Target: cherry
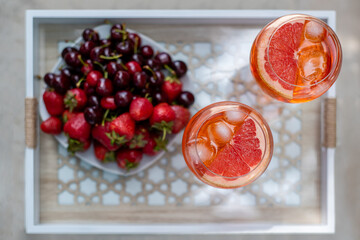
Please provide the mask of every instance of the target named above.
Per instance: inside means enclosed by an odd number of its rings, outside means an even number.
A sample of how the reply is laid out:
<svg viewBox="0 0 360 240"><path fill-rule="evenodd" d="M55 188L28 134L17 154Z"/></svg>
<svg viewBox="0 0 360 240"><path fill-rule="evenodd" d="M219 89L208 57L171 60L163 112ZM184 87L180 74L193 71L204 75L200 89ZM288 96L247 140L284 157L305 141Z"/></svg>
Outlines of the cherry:
<svg viewBox="0 0 360 240"><path fill-rule="evenodd" d="M118 91L115 95L115 104L119 107L128 107L131 102L133 98L133 96L131 92L126 90L120 90L122 91Z"/></svg>
<svg viewBox="0 0 360 240"><path fill-rule="evenodd" d="M97 45L92 41L87 41L83 43L82 43L79 50L80 54L85 58L89 58L90 56L91 50Z"/></svg>
<svg viewBox="0 0 360 240"><path fill-rule="evenodd" d="M143 88L140 90L140 94L142 97L146 97L151 96L151 92L152 92L150 88Z"/></svg>
<svg viewBox="0 0 360 240"><path fill-rule="evenodd" d="M72 74L73 74L73 70L72 72L71 69L67 67L63 68L62 68L60 72L61 77L62 76L70 79Z"/></svg>
<svg viewBox="0 0 360 240"><path fill-rule="evenodd" d="M89 59L87 59L83 64L83 66L81 68L81 72L85 75L89 74L89 72L91 72L94 68L94 66L91 60Z"/></svg>
<svg viewBox="0 0 360 240"><path fill-rule="evenodd" d="M56 92L60 94L65 94L67 90L69 90L71 86L70 79L69 79L66 77L60 75L56 75L53 81L53 87Z"/></svg>
<svg viewBox="0 0 360 240"><path fill-rule="evenodd" d="M93 70L89 72L86 78L86 82L90 85L89 86L95 87L97 84L99 80L99 79L103 77L103 74L100 72L96 70Z"/></svg>
<svg viewBox="0 0 360 240"><path fill-rule="evenodd" d="M112 61L110 62L106 65L106 69L110 78L113 78L116 73L119 69L119 64L115 63L117 62Z"/></svg>
<svg viewBox="0 0 360 240"><path fill-rule="evenodd" d="M68 65L75 68L80 67L82 66L81 62L79 58L79 56L82 56L77 52L69 52L65 54L64 60L66 63Z"/></svg>
<svg viewBox="0 0 360 240"><path fill-rule="evenodd" d="M114 84L117 89L123 89L127 88L130 84L130 76L128 72L122 70L118 70L120 71L117 71L114 77Z"/></svg>
<svg viewBox="0 0 360 240"><path fill-rule="evenodd" d="M88 82L85 82L83 86L84 88L84 90L87 96L93 95L96 94L96 88L92 86L89 85Z"/></svg>
<svg viewBox="0 0 360 240"><path fill-rule="evenodd" d="M99 43L100 46L107 47L112 45L112 43L110 39L101 39Z"/></svg>
<svg viewBox="0 0 360 240"><path fill-rule="evenodd" d="M90 95L88 98L87 106L88 105L90 107L95 107L100 106L99 98L95 95Z"/></svg>
<svg viewBox="0 0 360 240"><path fill-rule="evenodd" d="M71 75L70 79L72 87L76 88L79 81L80 81L81 77L82 76L78 73L75 73Z"/></svg>
<svg viewBox="0 0 360 240"><path fill-rule="evenodd" d="M136 88L140 89L145 88L148 78L147 74L144 72L135 72L133 76L133 83Z"/></svg>
<svg viewBox="0 0 360 240"><path fill-rule="evenodd" d="M104 47L103 49L103 53L102 56L99 57L105 56L103 57L109 57L113 56L113 50L109 47Z"/></svg>
<svg viewBox="0 0 360 240"><path fill-rule="evenodd" d="M172 65L172 67L175 71L176 72L176 76L180 78L181 77L186 74L187 70L187 65L182 61L174 61Z"/></svg>
<svg viewBox="0 0 360 240"><path fill-rule="evenodd" d="M152 57L154 53L153 49L152 47L148 45L145 45L141 47L140 50L141 55L146 59L148 59Z"/></svg>
<svg viewBox="0 0 360 240"><path fill-rule="evenodd" d="M109 97L105 97L101 99L101 103L100 103L102 108L106 109L115 110L117 108L117 104L116 106L114 96L107 96Z"/></svg>
<svg viewBox="0 0 360 240"><path fill-rule="evenodd" d="M46 84L50 87L53 87L53 82L55 78L55 74L53 73L46 73L44 77L44 80Z"/></svg>
<svg viewBox="0 0 360 240"><path fill-rule="evenodd" d="M113 86L111 80L110 80L106 78L100 78L97 83L96 88L96 93L99 95L104 97L107 96L111 95L113 90Z"/></svg>
<svg viewBox="0 0 360 240"><path fill-rule="evenodd" d="M103 113L102 109L99 107L86 107L84 111L84 117L87 122L91 125L94 125L100 123L102 121Z"/></svg>
<svg viewBox="0 0 360 240"><path fill-rule="evenodd" d="M161 70L161 65L160 61L159 61L155 59L147 59L145 63L145 65L149 66L153 71L156 71Z"/></svg>
<svg viewBox="0 0 360 240"><path fill-rule="evenodd" d="M193 104L195 99L194 100L194 96L191 92L187 91L184 91L180 93L177 99L177 101L179 104L185 106L183 107L188 107L192 105Z"/></svg>
<svg viewBox="0 0 360 240"><path fill-rule="evenodd" d="M74 47L65 47L62 51L61 55L62 57L63 59L67 53L70 52L78 52L78 50Z"/></svg>
<svg viewBox="0 0 360 240"><path fill-rule="evenodd" d="M99 36L97 32L92 29L88 28L87 28L83 31L82 36L85 42L86 41L92 41L96 42L99 41Z"/></svg>
<svg viewBox="0 0 360 240"><path fill-rule="evenodd" d="M164 74L160 71L154 71L154 73L151 77L150 75L149 81L150 85L155 86L161 86L163 84L164 80Z"/></svg>
<svg viewBox="0 0 360 240"><path fill-rule="evenodd" d="M132 55L131 58L132 61L135 61L141 65L143 65L144 60L142 56L143 55L141 55L137 53L136 53Z"/></svg>
<svg viewBox="0 0 360 240"><path fill-rule="evenodd" d="M136 73L137 72L141 72L142 70L141 66L139 65L140 64L134 61L131 61L127 63L126 63L125 67L126 66L128 70L127 71L132 75Z"/></svg>
<svg viewBox="0 0 360 240"><path fill-rule="evenodd" d="M163 102L167 102L167 98L166 95L159 91L158 91L154 93L153 94L152 96L154 101L157 105L158 104Z"/></svg>
<svg viewBox="0 0 360 240"><path fill-rule="evenodd" d="M165 52L160 52L162 53L158 53L155 57L155 59L159 61L161 64L162 65L170 65L172 61L172 60L169 54Z"/></svg>
<svg viewBox="0 0 360 240"><path fill-rule="evenodd" d="M118 53L123 55L124 56L129 55L133 53L133 45L131 41L123 41L121 42L116 45L116 49Z"/></svg>
<svg viewBox="0 0 360 240"><path fill-rule="evenodd" d="M95 61L100 62L100 63L104 61L100 56L104 54L104 49L102 47L98 46L96 47L95 47L91 50L90 54L90 58L93 62Z"/></svg>
<svg viewBox="0 0 360 240"><path fill-rule="evenodd" d="M137 49L134 50L137 50L141 45L141 38L138 34L134 33L128 33L128 38L131 42L132 40L133 45L136 46Z"/></svg>
<svg viewBox="0 0 360 240"><path fill-rule="evenodd" d="M123 38L123 34L124 30L122 25L120 24L116 24L114 25L113 25L110 31L111 36L110 36L112 40L119 41L121 41Z"/></svg>

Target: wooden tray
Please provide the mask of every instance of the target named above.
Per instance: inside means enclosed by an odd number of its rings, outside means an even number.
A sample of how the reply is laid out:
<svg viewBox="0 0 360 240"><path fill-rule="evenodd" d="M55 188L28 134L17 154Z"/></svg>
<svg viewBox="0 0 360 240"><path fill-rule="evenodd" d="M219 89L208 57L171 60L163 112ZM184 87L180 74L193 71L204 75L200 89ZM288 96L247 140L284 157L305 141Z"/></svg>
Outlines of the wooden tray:
<svg viewBox="0 0 360 240"><path fill-rule="evenodd" d="M32 11L27 11L27 60L26 67L27 135L28 145L25 158L26 180L26 229L28 233L64 233L97 234L101 233L138 234L154 233L159 234L248 233L329 233L334 231L334 162L336 118L335 85L322 98L305 104L286 104L272 100L260 91L252 77L249 68L249 55L252 42L262 27L272 19L293 12L287 11L89 11ZM75 40L85 27L92 27L102 23L106 20L116 23L125 21L129 27L147 35L160 43L178 59L186 61L195 83L196 100L192 113L213 102L224 100L240 101L260 111L268 122L273 132L275 145L274 156L265 174L254 183L243 188L232 190L215 189L200 182L188 170L181 154L181 135L166 155L152 167L134 176L121 177L104 172L68 155L53 137L43 134L38 130L39 122L36 112L36 103L42 83L35 78L51 70L67 40ZM309 11L304 12L322 19L335 29L335 13L331 11Z"/></svg>

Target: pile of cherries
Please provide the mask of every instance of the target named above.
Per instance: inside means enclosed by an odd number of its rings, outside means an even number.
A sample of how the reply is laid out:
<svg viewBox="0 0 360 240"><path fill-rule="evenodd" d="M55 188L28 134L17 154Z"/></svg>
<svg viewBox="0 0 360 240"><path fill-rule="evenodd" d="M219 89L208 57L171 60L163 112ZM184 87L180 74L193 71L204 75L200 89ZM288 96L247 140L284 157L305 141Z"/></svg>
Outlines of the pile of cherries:
<svg viewBox="0 0 360 240"><path fill-rule="evenodd" d="M63 131L67 134L69 141L69 151L73 152L86 150L94 138L96 146L104 147L101 154L95 150L95 154L100 161L116 160L120 167L130 168L137 165L135 161L131 163L131 152L129 152L126 161L118 159L124 155L124 150L142 152L145 144L131 148L131 143L141 131L144 135L141 139L152 137L159 146L164 145L166 133L174 133L179 132L179 127L184 128L190 115L187 109L194 103L194 95L188 91L183 91L181 79L187 72L187 65L182 61L173 61L170 55L165 52L155 52L151 46L142 44L142 40L139 34L127 30L125 24L116 24L111 27L109 39L100 39L99 34L93 29L88 28L83 31L80 47L67 47L62 51L61 55L66 65L62 66L59 74L47 73L44 77L47 88L43 96L46 107L51 117L42 123L41 128L45 133L57 134ZM113 121L121 116L121 120L125 119L124 115L130 115L136 129L132 130L132 123L128 126L129 120L120 123L126 128L122 133ZM72 126L66 126L67 122L76 115L81 115L88 126L77 130L78 122L72 123ZM109 125L103 132L109 138L109 142L105 139L93 136L95 128L103 127ZM168 111L167 107L173 109L177 118L171 118L169 122L165 116L174 114ZM87 135L90 130L90 136L83 137L79 135ZM165 115L159 118L157 114ZM139 156L135 154L139 163ZM155 109L159 105L158 109L155 114ZM173 132L175 124L177 129ZM80 132L85 129L87 133ZM152 104L147 106L147 101ZM124 141L119 141L120 137Z"/></svg>

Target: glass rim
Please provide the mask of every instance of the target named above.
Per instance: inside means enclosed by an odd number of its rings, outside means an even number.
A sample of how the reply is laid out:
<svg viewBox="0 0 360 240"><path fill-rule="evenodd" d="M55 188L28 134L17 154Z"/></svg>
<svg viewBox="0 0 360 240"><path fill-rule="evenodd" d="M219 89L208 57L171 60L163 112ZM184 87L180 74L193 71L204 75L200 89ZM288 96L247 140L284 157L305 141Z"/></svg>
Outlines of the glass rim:
<svg viewBox="0 0 360 240"><path fill-rule="evenodd" d="M266 54L269 64L271 70L276 76L279 80L286 84L290 86L304 88L315 86L323 82L327 79L334 75L337 75L336 71L341 64L342 60L342 50L340 42L334 30L323 21L317 18L310 15L302 14L290 14L278 18L269 23L265 28L269 26L278 20L284 17L292 17L285 21L278 26L271 35L270 39L266 47ZM312 84L306 85L301 85L291 84L287 82L279 76L274 70L270 60L269 53L269 47L275 33L284 25L290 22L295 21L300 19L303 20L311 19L309 20L314 21L320 24L327 30L328 34L333 42L335 47L337 56L336 61L332 64L331 69L327 75L323 77L320 81L315 81L317 82ZM331 84L337 79L335 78L331 80ZM307 78L302 78L305 79Z"/></svg>
<svg viewBox="0 0 360 240"><path fill-rule="evenodd" d="M231 177L220 175L216 173L215 173L208 168L201 159L198 152L197 143L198 135L201 128L207 120L208 120L215 114L216 114L228 111L232 111L231 109L227 110L221 109L221 110L207 117L201 124L198 129L196 133L195 144L195 151L197 156L203 167L211 173L222 178L234 180L245 177L249 175L257 169L259 168L265 157L267 150L267 146L268 140L265 133L263 128L259 122L254 117L250 116L250 113L248 113L244 112L239 109L236 110L239 111L245 114L246 114L246 119L245 117L244 122L249 116L259 127L264 137L265 143L264 151L261 159L257 165L257 166L252 169L247 173L239 176ZM266 121L259 112L258 112L254 109L244 104L238 102L230 101L224 101L220 102L214 103L213 104L206 106L203 110L202 114L209 110L210 109L217 106L218 105L223 105L223 104L234 107L239 106L244 107L250 111L253 112L264 122L265 128L267 128L268 132L272 133L271 132L270 128ZM260 172L258 176L259 176L267 169L267 165L262 172ZM270 159L267 164L268 166L269 164L271 159Z"/></svg>

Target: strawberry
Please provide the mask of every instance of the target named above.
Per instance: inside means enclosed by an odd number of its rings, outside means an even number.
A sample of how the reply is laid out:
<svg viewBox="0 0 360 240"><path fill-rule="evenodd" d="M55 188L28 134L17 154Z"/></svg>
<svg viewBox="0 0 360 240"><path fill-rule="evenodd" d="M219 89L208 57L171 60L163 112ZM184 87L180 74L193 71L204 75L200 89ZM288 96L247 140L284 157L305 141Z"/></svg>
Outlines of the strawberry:
<svg viewBox="0 0 360 240"><path fill-rule="evenodd" d="M135 133L134 136L128 144L129 148L132 149L140 149L144 147L148 142L148 140L146 140L150 138L150 135L148 131L145 127L141 126L140 126L135 129Z"/></svg>
<svg viewBox="0 0 360 240"><path fill-rule="evenodd" d="M95 139L104 146L110 151L115 151L119 149L120 147L120 145L113 143L111 143L111 139L106 135L111 134L110 126L110 122L107 121L103 124L105 125L96 125L92 130L92 137Z"/></svg>
<svg viewBox="0 0 360 240"><path fill-rule="evenodd" d="M144 154L146 154L152 156L156 155L160 150L165 150L166 152L167 139L163 140L159 137L149 136L148 140L147 138L147 143L143 148L142 150Z"/></svg>
<svg viewBox="0 0 360 240"><path fill-rule="evenodd" d="M146 98L138 97L131 102L129 110L131 117L136 121L142 121L147 119L152 115L153 111L153 106L151 102Z"/></svg>
<svg viewBox="0 0 360 240"><path fill-rule="evenodd" d="M123 149L119 151L118 151L116 155L116 160L119 167L124 169L129 170L137 167L142 158L142 152L137 150Z"/></svg>
<svg viewBox="0 0 360 240"><path fill-rule="evenodd" d="M64 105L63 101L64 97L60 94L54 91L46 90L43 95L43 100L45 104L45 106L49 114L53 116L57 116L62 114L64 110Z"/></svg>
<svg viewBox="0 0 360 240"><path fill-rule="evenodd" d="M62 123L60 119L56 117L52 116L46 120L41 123L40 127L43 132L50 134L60 134L62 130Z"/></svg>
<svg viewBox="0 0 360 240"><path fill-rule="evenodd" d="M106 109L115 110L117 107L116 103L115 105L115 100L113 96L109 96L107 97L103 97L101 100L100 104L102 108Z"/></svg>
<svg viewBox="0 0 360 240"><path fill-rule="evenodd" d="M67 133L70 138L77 140L84 143L85 142L90 138L91 126L91 125L87 123L84 117L84 114L81 112L66 122L64 126L64 132Z"/></svg>
<svg viewBox="0 0 360 240"><path fill-rule="evenodd" d="M110 129L112 132L108 134L107 135L111 141L111 143L115 143L119 145L131 140L133 138L135 131L135 122L131 117L129 113L128 112L122 114L110 122Z"/></svg>
<svg viewBox="0 0 360 240"><path fill-rule="evenodd" d="M87 101L87 97L85 92L83 89L77 88L73 88L75 89L68 90L65 96L64 101L66 108L69 108L70 112L73 112L73 110L79 111L83 109L86 105Z"/></svg>
<svg viewBox="0 0 360 240"><path fill-rule="evenodd" d="M189 110L181 106L177 105L174 105L170 107L174 110L175 114L176 118L175 116L174 124L172 129L172 133L177 133L179 132L186 126L190 119L190 114Z"/></svg>
<svg viewBox="0 0 360 240"><path fill-rule="evenodd" d="M172 77L167 77L162 85L162 91L167 97L170 103L171 102L172 102L178 97L182 90L182 84L179 79Z"/></svg>
<svg viewBox="0 0 360 240"><path fill-rule="evenodd" d="M104 146L100 143L96 141L94 143L94 151L96 158L102 162L103 163L114 162L116 158L115 153L114 151L110 151Z"/></svg>
<svg viewBox="0 0 360 240"><path fill-rule="evenodd" d="M154 107L153 113L150 118L150 123L152 128L159 130L163 132L163 136L162 139L164 140L166 136L167 133L171 133L174 122L174 121L176 117L174 110L166 103L160 103Z"/></svg>
<svg viewBox="0 0 360 240"><path fill-rule="evenodd" d="M81 152L87 150L91 145L91 139L87 139L86 141L81 141L71 138L69 138L68 141L68 146L67 151L70 153L74 154L76 152Z"/></svg>
<svg viewBox="0 0 360 240"><path fill-rule="evenodd" d="M64 124L69 120L74 117L78 114L80 113L70 112L70 111L66 109L66 111L65 109L62 115L62 121Z"/></svg>

